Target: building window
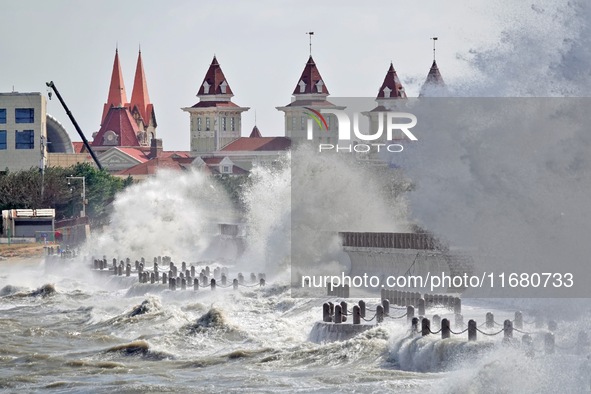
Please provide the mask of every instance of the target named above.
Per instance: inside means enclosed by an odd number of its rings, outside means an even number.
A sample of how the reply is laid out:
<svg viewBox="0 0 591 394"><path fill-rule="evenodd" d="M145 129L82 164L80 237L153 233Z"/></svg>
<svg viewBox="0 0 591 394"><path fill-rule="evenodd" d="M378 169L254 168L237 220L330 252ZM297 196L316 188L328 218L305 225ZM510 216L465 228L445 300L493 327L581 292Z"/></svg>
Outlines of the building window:
<svg viewBox="0 0 591 394"><path fill-rule="evenodd" d="M226 118L225 116L221 118L222 122L222 131L226 131L226 127L227 117Z"/></svg>
<svg viewBox="0 0 591 394"><path fill-rule="evenodd" d="M211 118L207 117L205 119L205 125L206 131L210 131L210 119Z"/></svg>
<svg viewBox="0 0 591 394"><path fill-rule="evenodd" d="M327 129L331 129L331 117L328 113L325 117L325 119L327 123Z"/></svg>
<svg viewBox="0 0 591 394"><path fill-rule="evenodd" d="M34 109L32 108L16 108L15 111L15 122L18 123L34 123Z"/></svg>
<svg viewBox="0 0 591 394"><path fill-rule="evenodd" d="M6 124L6 109L0 109L0 124Z"/></svg>
<svg viewBox="0 0 591 394"><path fill-rule="evenodd" d="M231 173L231 171L230 166L223 166L222 169L222 173Z"/></svg>
<svg viewBox="0 0 591 394"><path fill-rule="evenodd" d="M230 127L231 131L236 131L235 118L236 117L231 117L230 120Z"/></svg>
<svg viewBox="0 0 591 394"><path fill-rule="evenodd" d="M197 119L197 131L202 131L202 119L203 118L199 117Z"/></svg>
<svg viewBox="0 0 591 394"><path fill-rule="evenodd" d="M301 116L301 125L300 129L303 130L307 129L306 128L306 118L305 116Z"/></svg>
<svg viewBox="0 0 591 394"><path fill-rule="evenodd" d="M16 131L15 136L15 149L34 149L34 130L25 130L23 131Z"/></svg>
<svg viewBox="0 0 591 394"><path fill-rule="evenodd" d="M0 150L6 150L7 148L7 131L5 130L0 130Z"/></svg>
<svg viewBox="0 0 591 394"><path fill-rule="evenodd" d="M295 130L296 126L296 117L295 115L291 117L292 124L291 125L291 130Z"/></svg>

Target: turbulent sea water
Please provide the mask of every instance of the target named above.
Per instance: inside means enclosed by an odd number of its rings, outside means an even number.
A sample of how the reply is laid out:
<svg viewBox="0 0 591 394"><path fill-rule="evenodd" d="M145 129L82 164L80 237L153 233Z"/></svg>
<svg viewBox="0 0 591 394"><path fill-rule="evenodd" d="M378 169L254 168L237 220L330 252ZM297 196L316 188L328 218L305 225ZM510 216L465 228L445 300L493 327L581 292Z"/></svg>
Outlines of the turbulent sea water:
<svg viewBox="0 0 591 394"><path fill-rule="evenodd" d="M544 356L542 334L534 335L535 355L529 358L519 346L503 346L499 337L480 337L477 343L468 343L464 337L441 340L436 334L424 339L410 333L406 320L387 319L385 323L347 341L314 343L309 339L313 326L321 317L321 305L327 299L293 299L279 277L262 288L175 291L137 282L136 277L93 276L85 263L71 262L60 271L44 272L44 262L1 262L0 289L0 388L7 392L207 392L425 392L583 392L590 378L585 366L586 355L573 348L579 324L588 323L588 312L577 321L558 320L561 329L556 335L557 344L564 346L553 355ZM485 311L494 310L497 321L512 317L511 307L473 301L464 307L466 318L473 316L483 322ZM452 319L451 311L437 310L430 311ZM377 303L378 299L368 299L369 305Z"/></svg>

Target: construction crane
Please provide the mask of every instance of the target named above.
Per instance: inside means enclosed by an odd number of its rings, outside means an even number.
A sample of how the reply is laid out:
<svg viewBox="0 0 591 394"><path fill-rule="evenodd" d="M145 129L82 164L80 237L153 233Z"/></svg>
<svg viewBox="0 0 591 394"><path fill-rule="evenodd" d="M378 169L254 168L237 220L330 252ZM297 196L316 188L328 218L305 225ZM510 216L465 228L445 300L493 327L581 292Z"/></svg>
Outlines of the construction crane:
<svg viewBox="0 0 591 394"><path fill-rule="evenodd" d="M50 81L45 84L54 91L57 97L64 108L69 118L73 124L76 130L80 136L87 150L90 154L99 169L104 170L98 159L87 140L80 128L77 122L60 94L53 81ZM51 100L51 91L49 97Z"/></svg>

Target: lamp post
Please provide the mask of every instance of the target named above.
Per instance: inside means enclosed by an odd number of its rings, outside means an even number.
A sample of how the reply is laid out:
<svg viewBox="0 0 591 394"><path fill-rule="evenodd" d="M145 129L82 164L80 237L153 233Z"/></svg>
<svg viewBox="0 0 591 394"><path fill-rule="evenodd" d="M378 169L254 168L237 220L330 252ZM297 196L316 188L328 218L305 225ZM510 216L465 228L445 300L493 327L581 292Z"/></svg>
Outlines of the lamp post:
<svg viewBox="0 0 591 394"><path fill-rule="evenodd" d="M82 184L83 188L81 196L82 198L82 206L81 217L85 217L86 215L86 208L85 210L86 202L86 197L85 182L85 178L84 176L80 177L71 176L66 178L68 181L68 186L70 186L70 180L82 180Z"/></svg>

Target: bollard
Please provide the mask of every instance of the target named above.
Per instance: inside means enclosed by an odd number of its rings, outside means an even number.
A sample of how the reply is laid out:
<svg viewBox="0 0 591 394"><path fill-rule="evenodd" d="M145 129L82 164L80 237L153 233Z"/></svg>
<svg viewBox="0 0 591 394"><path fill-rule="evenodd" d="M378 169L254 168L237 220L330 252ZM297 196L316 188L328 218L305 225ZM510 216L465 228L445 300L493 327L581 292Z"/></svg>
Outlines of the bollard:
<svg viewBox="0 0 591 394"><path fill-rule="evenodd" d="M324 303L323 306L323 322L330 322L331 320L330 311L330 307L328 303Z"/></svg>
<svg viewBox="0 0 591 394"><path fill-rule="evenodd" d="M126 269L126 276L129 277L131 273L131 265L129 264L127 264Z"/></svg>
<svg viewBox="0 0 591 394"><path fill-rule="evenodd" d="M159 264L155 263L153 265L153 270L155 273L158 272L158 265Z"/></svg>
<svg viewBox="0 0 591 394"><path fill-rule="evenodd" d="M171 286L171 290L176 291L176 278L170 278Z"/></svg>
<svg viewBox="0 0 591 394"><path fill-rule="evenodd" d="M185 270L185 276L187 279L188 281L191 277L191 275L190 270L186 269L188 270Z"/></svg>
<svg viewBox="0 0 591 394"><path fill-rule="evenodd" d="M221 278L221 282L222 286L226 286L227 279L226 275L222 274Z"/></svg>
<svg viewBox="0 0 591 394"><path fill-rule="evenodd" d="M192 264L190 267L191 275L191 277L195 278L195 268Z"/></svg>
<svg viewBox="0 0 591 394"><path fill-rule="evenodd" d="M123 267L121 264L118 268L118 276L122 276L123 274Z"/></svg>
<svg viewBox="0 0 591 394"><path fill-rule="evenodd" d="M216 282L215 278L212 278L210 282L210 284L211 290L215 290L216 288Z"/></svg>
<svg viewBox="0 0 591 394"><path fill-rule="evenodd" d="M181 271L185 272L187 268L186 266L186 262L184 261L182 261L181 266Z"/></svg>
<svg viewBox="0 0 591 394"><path fill-rule="evenodd" d="M422 337L430 334L430 322L428 318L424 318L421 321L422 330L421 328Z"/></svg>
<svg viewBox="0 0 591 394"><path fill-rule="evenodd" d="M504 321L504 338L505 340L513 338L513 325L511 321L507 319L507 320Z"/></svg>
<svg viewBox="0 0 591 394"><path fill-rule="evenodd" d="M441 327L441 318L439 315L435 314L432 319L432 326L436 329Z"/></svg>
<svg viewBox="0 0 591 394"><path fill-rule="evenodd" d="M514 317L514 328L521 329L523 328L523 316L521 311L516 311Z"/></svg>
<svg viewBox="0 0 591 394"><path fill-rule="evenodd" d="M464 327L464 324L463 315L459 314L455 314L455 327L460 329Z"/></svg>
<svg viewBox="0 0 591 394"><path fill-rule="evenodd" d="M181 280L181 290L186 290L186 280L187 279L183 278Z"/></svg>
<svg viewBox="0 0 591 394"><path fill-rule="evenodd" d="M162 284L167 284L168 282L167 274L165 273L163 273L162 276Z"/></svg>
<svg viewBox="0 0 591 394"><path fill-rule="evenodd" d="M339 304L335 305L334 322L335 324L339 324L342 323L342 314L341 305L337 305Z"/></svg>
<svg viewBox="0 0 591 394"><path fill-rule="evenodd" d="M468 340L471 341L476 341L477 339L477 325L475 320L471 319L470 319L468 323Z"/></svg>
<svg viewBox="0 0 591 394"><path fill-rule="evenodd" d="M150 274L150 283L153 284L155 283L155 276L153 272L151 273Z"/></svg>
<svg viewBox="0 0 591 394"><path fill-rule="evenodd" d="M205 268L205 275L209 277L210 275L210 268L211 267L207 266Z"/></svg>
<svg viewBox="0 0 591 394"><path fill-rule="evenodd" d="M448 319L445 318L441 320L441 331L442 339L445 339L450 338L450 334L451 332L450 327L450 323Z"/></svg>
<svg viewBox="0 0 591 394"><path fill-rule="evenodd" d="M378 305L376 309L376 322L378 323L382 323L384 318L384 310L382 305Z"/></svg>
<svg viewBox="0 0 591 394"><path fill-rule="evenodd" d="M256 274L255 273L251 273L251 274L250 278L252 283L255 283L257 280Z"/></svg>
<svg viewBox="0 0 591 394"><path fill-rule="evenodd" d="M548 354L554 354L555 350L555 338L553 333L551 332L550 332L545 334L544 342L545 348L545 353Z"/></svg>
<svg viewBox="0 0 591 394"><path fill-rule="evenodd" d="M425 301L423 298L419 298L417 301L418 307L418 314L421 315L425 315Z"/></svg>
<svg viewBox="0 0 591 394"><path fill-rule="evenodd" d="M329 311L331 318L334 314L334 305L333 303L329 301L328 303L329 305Z"/></svg>
<svg viewBox="0 0 591 394"><path fill-rule="evenodd" d="M390 302L388 299L384 299L382 302L383 310L385 316L389 316L390 312Z"/></svg>
<svg viewBox="0 0 591 394"><path fill-rule="evenodd" d="M522 337L522 347L524 348L526 356L530 358L534 356L533 339L529 334L524 334Z"/></svg>
<svg viewBox="0 0 591 394"><path fill-rule="evenodd" d="M407 321L412 321L415 316L415 311L413 306L412 305L408 305L410 306L407 306Z"/></svg>
<svg viewBox="0 0 591 394"><path fill-rule="evenodd" d="M234 279L233 282L233 289L236 290L238 289L238 279Z"/></svg>
<svg viewBox="0 0 591 394"><path fill-rule="evenodd" d="M462 304L461 299L458 297L452 299L454 302L453 307L455 315L456 314L461 314Z"/></svg>
<svg viewBox="0 0 591 394"><path fill-rule="evenodd" d="M419 319L415 317L411 319L411 331L414 333L416 333L418 329L418 323Z"/></svg>
<svg viewBox="0 0 591 394"><path fill-rule="evenodd" d="M265 280L264 278L260 278L259 282L259 286L262 287L266 286L265 285Z"/></svg>
<svg viewBox="0 0 591 394"><path fill-rule="evenodd" d="M136 260L135 263L135 267L136 271L139 270L139 266L140 262Z"/></svg>
<svg viewBox="0 0 591 394"><path fill-rule="evenodd" d="M362 300L360 300L358 304L360 309L360 316L364 318L365 318L366 314L366 305L364 301Z"/></svg>
<svg viewBox="0 0 591 394"><path fill-rule="evenodd" d="M340 306L341 304L341 312L343 316L347 316L348 314L348 305L346 301L341 301Z"/></svg>
<svg viewBox="0 0 591 394"><path fill-rule="evenodd" d="M360 307L356 305L353 308L353 324L360 324L361 322L361 320Z"/></svg>
<svg viewBox="0 0 591 394"><path fill-rule="evenodd" d="M239 273L238 276L238 280L239 284L242 284L240 285L244 284L244 277L242 273Z"/></svg>
<svg viewBox="0 0 591 394"><path fill-rule="evenodd" d="M493 313L489 312L486 315L486 327L489 328L493 328L494 326L494 317Z"/></svg>
<svg viewBox="0 0 591 394"><path fill-rule="evenodd" d="M548 330L552 332L554 332L556 331L558 327L557 326L557 322L553 320L549 320L551 321L548 321Z"/></svg>
<svg viewBox="0 0 591 394"><path fill-rule="evenodd" d="M199 289L199 282L198 278L194 278L193 281L193 287L194 291L198 291Z"/></svg>

